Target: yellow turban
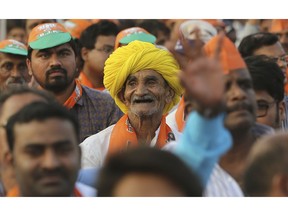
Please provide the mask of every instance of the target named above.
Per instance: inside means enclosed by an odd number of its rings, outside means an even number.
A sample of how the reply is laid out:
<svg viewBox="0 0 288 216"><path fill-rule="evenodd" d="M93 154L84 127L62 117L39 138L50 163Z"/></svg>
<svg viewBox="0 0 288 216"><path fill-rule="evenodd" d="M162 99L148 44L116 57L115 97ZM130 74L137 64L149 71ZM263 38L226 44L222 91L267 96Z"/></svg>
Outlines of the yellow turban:
<svg viewBox="0 0 288 216"><path fill-rule="evenodd" d="M180 84L178 76L178 72L180 71L179 66L174 58L170 52L159 48L152 44L147 42L137 41L133 41L126 46L120 47L115 50L109 57L105 62L104 73L104 80L103 80L105 87L110 93L115 102L124 113L127 113L128 109L125 104L121 102L117 95L121 90L124 85L126 80L130 74L134 74L141 70L146 70L148 69L157 71L167 82L171 88L175 91L175 95L171 103L166 105L164 109L163 114L168 113L171 108L178 103L183 90Z"/></svg>

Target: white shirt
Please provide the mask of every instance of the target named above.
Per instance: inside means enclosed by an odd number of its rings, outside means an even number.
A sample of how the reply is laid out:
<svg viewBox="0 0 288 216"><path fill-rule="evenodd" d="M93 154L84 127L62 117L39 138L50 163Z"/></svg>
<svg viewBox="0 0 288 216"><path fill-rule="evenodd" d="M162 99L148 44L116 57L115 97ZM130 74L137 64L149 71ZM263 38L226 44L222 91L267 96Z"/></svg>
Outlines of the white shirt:
<svg viewBox="0 0 288 216"><path fill-rule="evenodd" d="M82 152L82 158L81 160L82 168L87 168L91 167L98 168L102 167L106 157L109 147L110 139L112 131L115 125L116 124L114 124L96 134L93 135L85 139L80 145ZM157 141L160 129L160 127L155 131L155 136L152 140L150 145L151 147L155 146ZM178 140L180 133L176 131L171 128L172 132L174 133L175 139L176 140Z"/></svg>

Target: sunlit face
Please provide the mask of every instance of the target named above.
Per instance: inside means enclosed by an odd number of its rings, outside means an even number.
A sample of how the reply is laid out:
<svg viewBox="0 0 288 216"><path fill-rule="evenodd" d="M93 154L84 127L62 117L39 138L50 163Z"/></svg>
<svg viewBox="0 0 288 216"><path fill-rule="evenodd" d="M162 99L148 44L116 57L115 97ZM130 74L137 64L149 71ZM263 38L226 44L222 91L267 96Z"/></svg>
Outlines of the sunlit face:
<svg viewBox="0 0 288 216"><path fill-rule="evenodd" d="M73 192L74 186L80 166L80 152L74 128L70 121L57 118L51 118L40 122L38 121L32 121L28 123L16 124L14 127L14 137L15 137L13 153L13 163L17 180L22 196L71 196Z"/></svg>
<svg viewBox="0 0 288 216"><path fill-rule="evenodd" d="M162 176L153 174L145 173L130 173L123 177L116 186L113 193L113 196L124 197L159 197L186 196L180 189L175 186Z"/></svg>
<svg viewBox="0 0 288 216"><path fill-rule="evenodd" d="M230 72L225 78L225 82L226 87L225 94L227 115L225 119L225 126L230 130L246 130L250 128L254 124L256 116L255 117L256 108L255 93L253 89L251 77L247 69L239 69Z"/></svg>
<svg viewBox="0 0 288 216"><path fill-rule="evenodd" d="M125 85L125 89L121 92L122 96L122 100L124 104L128 107L128 113L135 115L139 117L147 117L151 118L154 116L162 116L163 111L166 104L171 102L174 95L174 91L170 88L161 75L157 72L153 70L142 70L134 74L131 74L127 79Z"/></svg>
<svg viewBox="0 0 288 216"><path fill-rule="evenodd" d="M74 80L77 74L77 70L75 54L72 48L69 43L65 43L67 44L60 45L52 48L40 50L33 50L31 56L31 61L27 59L27 64L29 69L32 73L36 81L42 88L55 93L62 92L66 90L69 86L74 85Z"/></svg>
<svg viewBox="0 0 288 216"><path fill-rule="evenodd" d="M32 77L28 74L28 70L26 64L26 57L24 56L9 54L0 53L0 90L6 89L9 85L24 85L28 83Z"/></svg>
<svg viewBox="0 0 288 216"><path fill-rule="evenodd" d="M89 50L86 48L82 48L82 57L85 63L84 64L84 68L98 76L103 78L104 74L103 75L105 61L106 61L109 56L114 50L114 46L116 37L113 35L107 36L101 35L97 37L94 47L94 49Z"/></svg>

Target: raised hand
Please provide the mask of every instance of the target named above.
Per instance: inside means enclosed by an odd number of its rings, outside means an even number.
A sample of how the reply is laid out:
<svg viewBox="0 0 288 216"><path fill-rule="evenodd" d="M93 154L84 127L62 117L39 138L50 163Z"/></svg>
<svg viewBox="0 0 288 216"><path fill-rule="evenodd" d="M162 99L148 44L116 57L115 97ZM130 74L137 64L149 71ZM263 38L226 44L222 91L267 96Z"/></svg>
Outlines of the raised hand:
<svg viewBox="0 0 288 216"><path fill-rule="evenodd" d="M179 63L182 70L180 73L180 78L181 82L185 89L186 93L194 99L196 103L196 108L200 113L207 114L208 109L208 116L215 114L221 111L223 102L224 90L224 85L223 72L219 60L220 53L223 42L224 37L224 33L221 32L218 36L218 41L214 53L213 57L208 57L204 55L203 48L203 44L200 39L199 30L195 29L196 39L193 44L193 47L191 47L191 43L180 34L180 40L182 44L184 52L184 55L172 51L172 52Z"/></svg>

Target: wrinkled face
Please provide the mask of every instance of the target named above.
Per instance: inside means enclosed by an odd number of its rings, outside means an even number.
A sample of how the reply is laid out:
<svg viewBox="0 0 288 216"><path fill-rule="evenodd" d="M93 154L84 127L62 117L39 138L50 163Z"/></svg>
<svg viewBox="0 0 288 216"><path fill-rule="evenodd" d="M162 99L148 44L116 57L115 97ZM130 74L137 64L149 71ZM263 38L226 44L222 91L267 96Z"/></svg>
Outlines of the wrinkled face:
<svg viewBox="0 0 288 216"><path fill-rule="evenodd" d="M97 37L94 47L94 49L90 50L86 48L82 48L82 57L85 63L84 64L84 68L85 68L89 69L87 70L102 77L103 80L104 73L103 75L105 61L106 61L109 56L114 50L114 46L116 37L114 35L108 36L101 35Z"/></svg>
<svg viewBox="0 0 288 216"><path fill-rule="evenodd" d="M26 64L26 57L18 55L0 53L0 90L6 89L8 85L24 85L30 81L31 77L28 73L28 70Z"/></svg>
<svg viewBox="0 0 288 216"><path fill-rule="evenodd" d="M227 115L225 119L225 125L229 130L233 131L244 130L248 130L254 124L255 120L256 104L255 97L255 93L253 89L251 77L247 69L239 69L230 72L225 78L225 95Z"/></svg>
<svg viewBox="0 0 288 216"><path fill-rule="evenodd" d="M164 177L153 174L145 173L131 173L123 177L116 186L114 190L113 196L121 197L160 197L185 196L183 192L178 188L171 183L166 179Z"/></svg>
<svg viewBox="0 0 288 216"><path fill-rule="evenodd" d="M12 29L8 32L7 37L7 39L13 39L23 43L26 44L26 33L24 28L16 27Z"/></svg>
<svg viewBox="0 0 288 216"><path fill-rule="evenodd" d="M76 76L77 72L75 53L71 47L68 43L62 45L47 49L39 50L33 50L31 56L31 61L27 60L27 64L29 69L32 73L36 81L42 88L52 92L57 93L65 91L69 86L74 85L74 80Z"/></svg>
<svg viewBox="0 0 288 216"><path fill-rule="evenodd" d="M129 113L135 115L139 117L147 117L151 118L154 116L162 116L163 110L166 104L171 102L174 95L174 91L170 88L161 75L157 72L153 70L143 70L131 75L127 78L125 85L125 89L120 92L123 103L128 107Z"/></svg>
<svg viewBox="0 0 288 216"><path fill-rule="evenodd" d="M28 123L16 124L14 128L14 136L15 138L13 154L13 162L17 180L22 196L71 196L80 166L80 151L74 129L72 124L70 121L57 118L51 118L40 122L38 121L32 121Z"/></svg>
<svg viewBox="0 0 288 216"><path fill-rule="evenodd" d="M257 115L257 122L270 126L273 128L277 129L281 127L281 120L283 120L283 115L280 114L282 114L284 109L283 104L276 102L274 98L269 95L266 91L255 91L256 96L257 108L256 117Z"/></svg>
<svg viewBox="0 0 288 216"><path fill-rule="evenodd" d="M286 72L287 64L284 59L285 59L286 54L284 49L280 42L278 42L270 46L264 46L260 48L255 51L254 51L253 55L264 55L275 58L276 62L282 70L286 78Z"/></svg>
<svg viewBox="0 0 288 216"><path fill-rule="evenodd" d="M0 125L6 125L7 122L9 118L17 112L23 107L28 104L32 102L38 101L42 101L46 100L37 95L30 93L24 93L26 94L15 95L6 100L1 109L0 120ZM3 177L6 173L3 173L2 167L4 167L4 171L8 165L9 166L11 165L4 162L4 157L5 153L9 152L9 149L6 136L6 132L3 127L0 127L0 173Z"/></svg>

